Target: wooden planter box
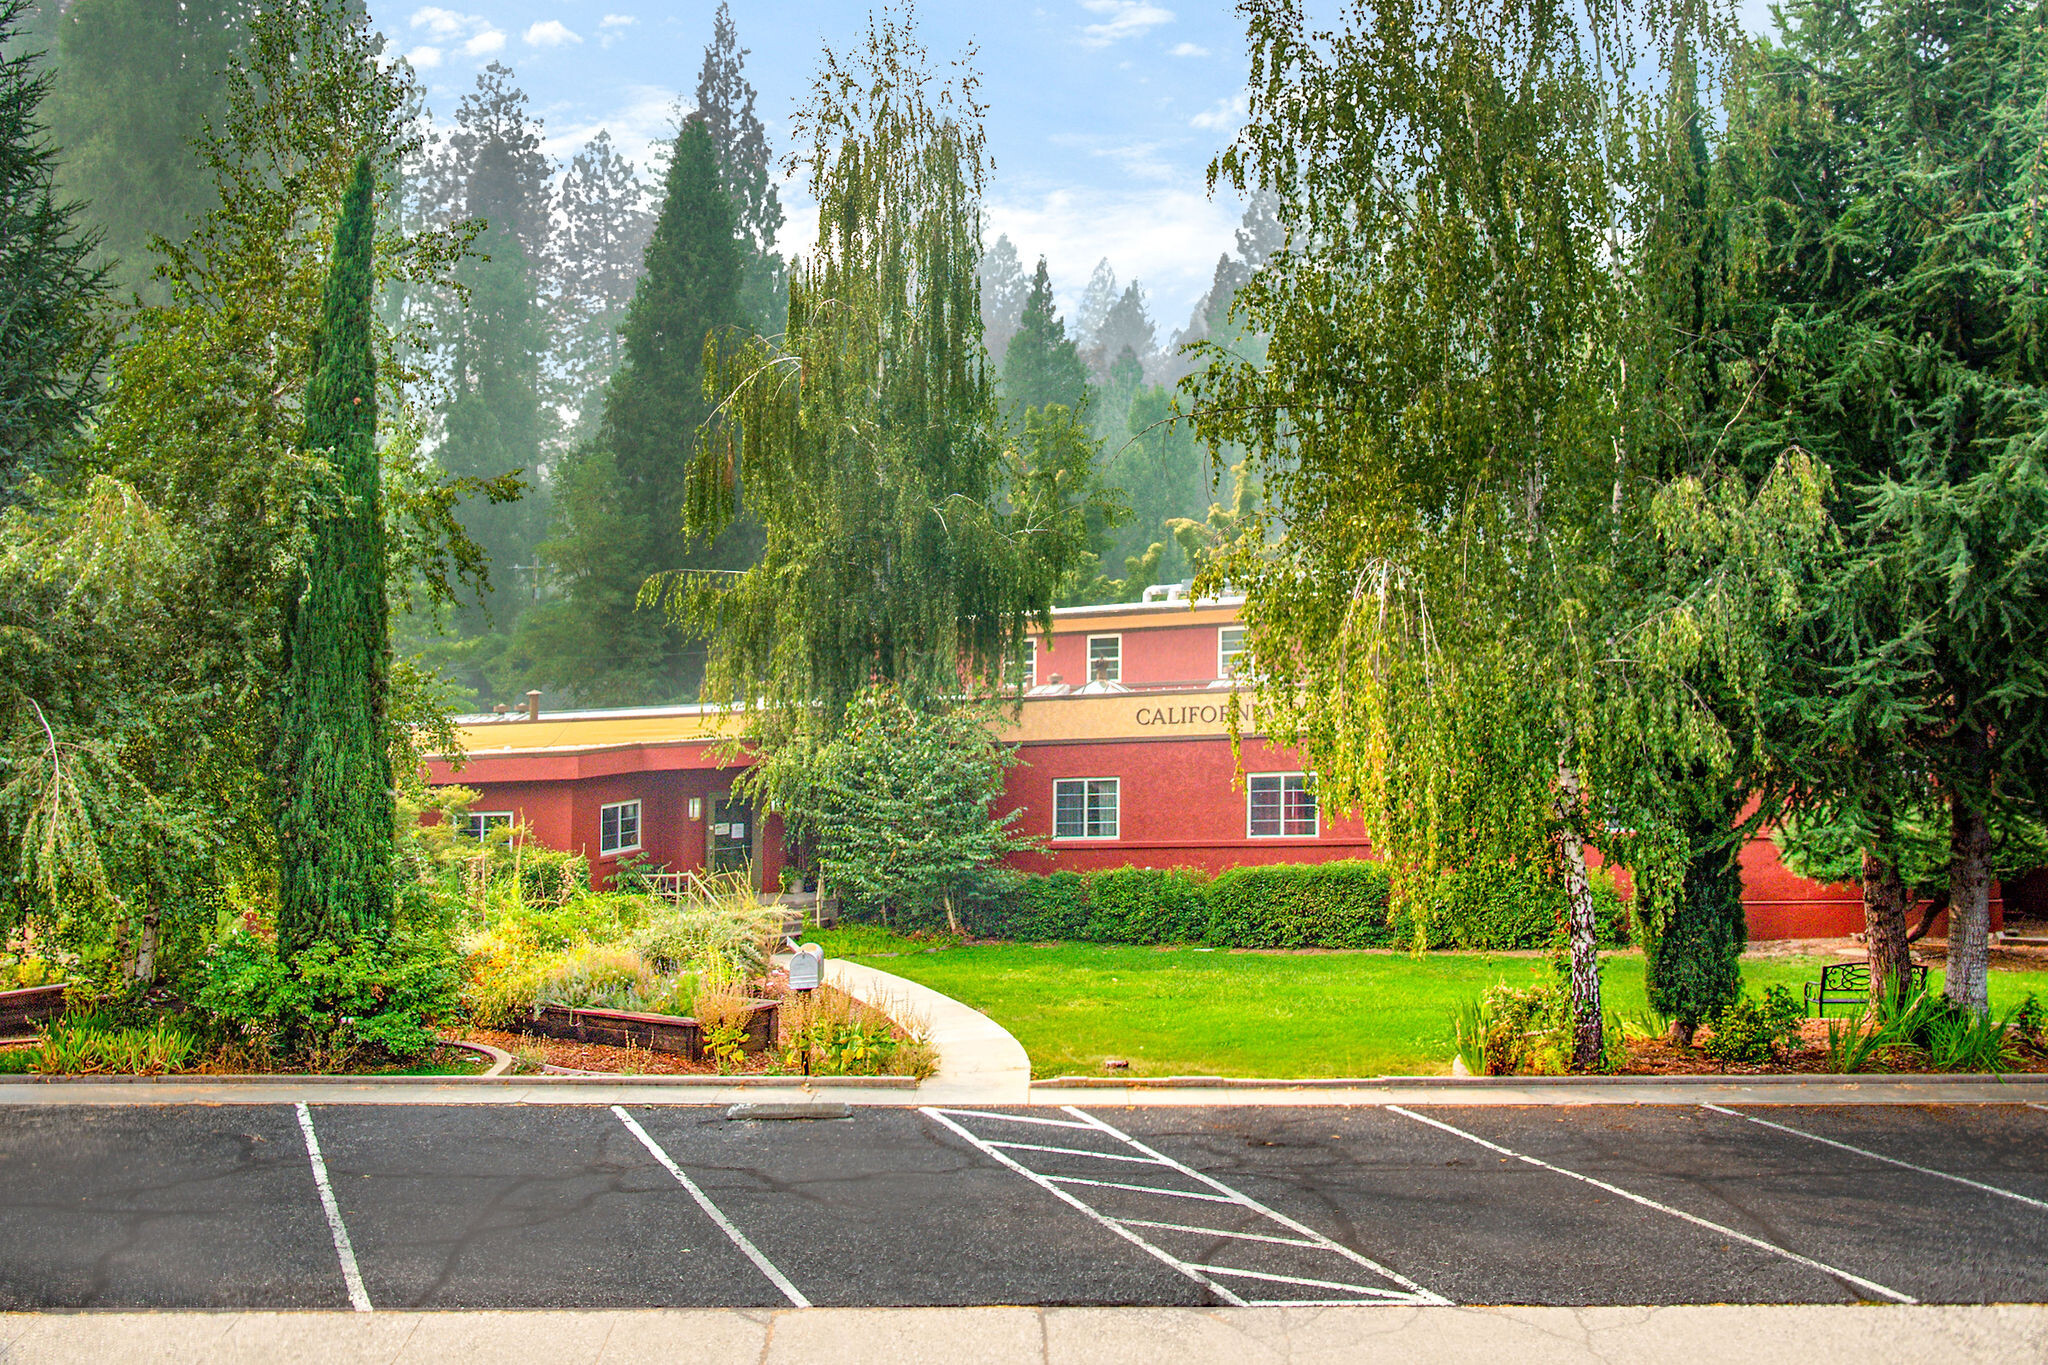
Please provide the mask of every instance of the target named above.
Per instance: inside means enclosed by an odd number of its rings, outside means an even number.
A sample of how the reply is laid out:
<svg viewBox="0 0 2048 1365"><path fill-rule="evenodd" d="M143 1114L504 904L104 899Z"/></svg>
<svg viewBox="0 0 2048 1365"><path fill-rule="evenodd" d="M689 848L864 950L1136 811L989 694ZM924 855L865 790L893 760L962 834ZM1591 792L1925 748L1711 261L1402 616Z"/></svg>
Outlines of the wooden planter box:
<svg viewBox="0 0 2048 1365"><path fill-rule="evenodd" d="M552 1005L537 1006L533 1019L522 1024L521 1031L564 1040L621 1047L632 1046L700 1061L706 1058L700 1024L695 1018L602 1009L576 1009ZM779 1004L774 1001L751 1002L743 1050L749 1053L762 1053L774 1045L779 1029Z"/></svg>
<svg viewBox="0 0 2048 1365"><path fill-rule="evenodd" d="M25 1033L32 1024L56 1018L63 1011L65 986L62 982L0 992L0 1036Z"/></svg>

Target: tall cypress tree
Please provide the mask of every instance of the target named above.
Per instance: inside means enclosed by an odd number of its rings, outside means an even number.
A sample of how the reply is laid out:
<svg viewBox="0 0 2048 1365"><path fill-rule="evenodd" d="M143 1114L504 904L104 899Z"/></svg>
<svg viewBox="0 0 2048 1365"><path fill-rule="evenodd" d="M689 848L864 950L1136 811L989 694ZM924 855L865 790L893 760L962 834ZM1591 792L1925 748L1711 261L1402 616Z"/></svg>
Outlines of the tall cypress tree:
<svg viewBox="0 0 2048 1365"><path fill-rule="evenodd" d="M377 408L372 337L374 218L370 161L359 157L343 202L315 345L317 360L305 399L304 449L327 459L332 472L331 495L312 515L301 589L287 599L284 629L286 665L278 760L280 888L279 939L287 957L323 939L345 943L390 920L394 800L384 730L389 657L379 458L375 442Z"/></svg>

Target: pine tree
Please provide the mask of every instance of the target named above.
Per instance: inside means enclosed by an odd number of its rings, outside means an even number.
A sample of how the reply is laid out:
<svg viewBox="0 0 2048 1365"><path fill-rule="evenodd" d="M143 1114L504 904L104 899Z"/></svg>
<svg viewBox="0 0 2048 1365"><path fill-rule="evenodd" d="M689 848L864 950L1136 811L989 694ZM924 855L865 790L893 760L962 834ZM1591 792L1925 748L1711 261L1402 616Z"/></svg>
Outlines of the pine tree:
<svg viewBox="0 0 2048 1365"><path fill-rule="evenodd" d="M582 415L584 428L594 428L600 392L617 368L623 353L618 331L634 291L655 217L634 166L615 151L608 133L601 129L564 170L557 206L563 334L558 358L568 373L566 401Z"/></svg>
<svg viewBox="0 0 2048 1365"><path fill-rule="evenodd" d="M1143 371L1157 354L1156 330L1147 310L1145 295L1139 283L1133 280L1123 291L1092 332L1093 339L1086 358L1098 381L1107 385L1117 364L1127 350Z"/></svg>
<svg viewBox="0 0 2048 1365"><path fill-rule="evenodd" d="M65 151L59 176L64 194L87 203L86 221L100 232L101 259L112 264L117 287L161 302L164 288L151 282L153 238L182 242L214 202L214 185L193 145L225 112L225 85L218 76L244 43L249 0L71 0L54 26L56 77L49 104L51 131Z"/></svg>
<svg viewBox="0 0 2048 1365"><path fill-rule="evenodd" d="M1056 312L1045 259L1040 257L1011 338L1002 356L1003 377L1001 387L1004 403L1013 420L1020 421L1025 410L1059 403L1077 415L1083 413L1089 393L1087 372L1074 341L1067 338L1064 322Z"/></svg>
<svg viewBox="0 0 2048 1365"><path fill-rule="evenodd" d="M978 270L981 292L984 348L991 361L1000 367L1005 365L1008 346L1021 324L1021 316L1032 287L1023 274L1015 247L1006 235L1001 235L983 257Z"/></svg>
<svg viewBox="0 0 2048 1365"><path fill-rule="evenodd" d="M98 321L105 274L87 264L96 242L79 228L80 206L58 201L53 188L57 153L47 144L39 108L50 90L50 74L37 71L34 55L24 53L0 59L0 297L6 301L0 312L0 504L32 473L56 473L57 454L78 429L97 398L96 373L107 350L107 333ZM0 0L0 48L7 48L24 11L24 0Z"/></svg>
<svg viewBox="0 0 2048 1365"><path fill-rule="evenodd" d="M381 473L376 441L377 398L372 323L374 237L373 174L367 154L358 160L342 206L315 345L317 362L306 393L304 448L328 461L332 477L329 497L311 513L301 591L286 603L285 680L278 756L279 932L281 951L289 957L322 940L347 944L390 923L391 857L395 812L385 729L389 666Z"/></svg>
<svg viewBox="0 0 2048 1365"><path fill-rule="evenodd" d="M1107 316L1118 300L1120 292L1115 274L1107 259L1099 260L1090 277L1075 311L1073 339L1085 352L1099 344L1098 332Z"/></svg>
<svg viewBox="0 0 2048 1365"><path fill-rule="evenodd" d="M730 199L744 253L740 301L742 314L759 333L780 332L787 306L787 269L774 247L785 218L775 186L765 128L755 110L757 93L742 73L748 50L739 47L729 5L722 1L715 15L713 40L706 48L695 93L695 116L705 125L718 160L723 186Z"/></svg>
<svg viewBox="0 0 2048 1365"><path fill-rule="evenodd" d="M706 542L687 539L683 519L686 477L697 429L707 415L701 374L705 337L741 321L743 251L706 122L693 116L681 128L669 163L661 209L622 331L624 362L606 389L596 435L569 461L557 523L545 550L564 583L564 598L537 621L524 647L536 658L536 680L570 687L581 701L613 704L671 701L693 696L702 658L657 612L635 612L635 601L643 582L656 573L678 570L739 570L751 565L761 543L757 523L743 515Z"/></svg>

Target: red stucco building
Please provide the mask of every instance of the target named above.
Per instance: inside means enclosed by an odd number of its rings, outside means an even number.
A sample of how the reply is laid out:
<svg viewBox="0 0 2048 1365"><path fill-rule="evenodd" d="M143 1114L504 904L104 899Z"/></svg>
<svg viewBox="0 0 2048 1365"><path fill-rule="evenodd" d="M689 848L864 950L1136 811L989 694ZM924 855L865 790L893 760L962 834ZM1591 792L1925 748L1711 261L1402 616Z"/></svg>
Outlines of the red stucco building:
<svg viewBox="0 0 2048 1365"><path fill-rule="evenodd" d="M1044 850L1019 859L1025 870L1087 869L1129 864L1217 871L1232 865L1370 856L1370 844L1358 823L1319 812L1297 757L1253 737L1242 744L1242 778L1227 735L1233 657L1242 639L1235 603L1163 599L1140 604L1059 609L1050 637L1033 641L1024 699L1006 737L1020 752L1006 782L1006 801L1022 811L1018 830L1047 837ZM585 852L600 883L629 856L671 869L753 867L767 889L778 885L783 853L777 818L761 819L730 795L737 768L721 765L715 750L730 716L711 707L683 706L462 718L468 764L458 771L442 759L430 764L430 781L476 788L472 822L523 821L544 845ZM1741 853L1749 928L1754 939L1841 936L1862 928L1859 892L1854 886L1813 884L1787 872L1768 838L1759 838Z"/></svg>

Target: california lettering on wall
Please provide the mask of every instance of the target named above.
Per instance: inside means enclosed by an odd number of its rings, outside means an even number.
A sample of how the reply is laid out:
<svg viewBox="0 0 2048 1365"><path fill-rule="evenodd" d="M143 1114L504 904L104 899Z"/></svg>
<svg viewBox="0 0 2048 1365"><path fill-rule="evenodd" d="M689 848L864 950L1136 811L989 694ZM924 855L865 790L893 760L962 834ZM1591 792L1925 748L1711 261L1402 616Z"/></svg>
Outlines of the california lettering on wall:
<svg viewBox="0 0 2048 1365"><path fill-rule="evenodd" d="M1222 726L1228 724L1233 707L1229 701L1158 706L1141 705L1136 708L1134 718L1137 725L1145 728L1191 726Z"/></svg>

